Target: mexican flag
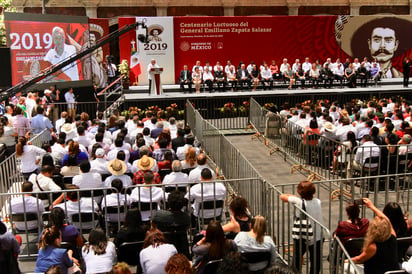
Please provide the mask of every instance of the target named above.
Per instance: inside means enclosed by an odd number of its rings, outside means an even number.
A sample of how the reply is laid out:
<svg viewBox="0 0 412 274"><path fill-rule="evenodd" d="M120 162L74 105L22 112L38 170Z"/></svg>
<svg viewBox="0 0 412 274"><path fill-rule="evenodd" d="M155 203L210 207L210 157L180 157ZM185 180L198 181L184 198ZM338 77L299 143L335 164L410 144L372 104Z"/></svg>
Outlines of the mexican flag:
<svg viewBox="0 0 412 274"><path fill-rule="evenodd" d="M138 52L136 48L136 42L132 40L131 45L132 46L131 53L130 64L130 68L133 72L135 76L139 76L141 74L141 70L140 61L138 56Z"/></svg>

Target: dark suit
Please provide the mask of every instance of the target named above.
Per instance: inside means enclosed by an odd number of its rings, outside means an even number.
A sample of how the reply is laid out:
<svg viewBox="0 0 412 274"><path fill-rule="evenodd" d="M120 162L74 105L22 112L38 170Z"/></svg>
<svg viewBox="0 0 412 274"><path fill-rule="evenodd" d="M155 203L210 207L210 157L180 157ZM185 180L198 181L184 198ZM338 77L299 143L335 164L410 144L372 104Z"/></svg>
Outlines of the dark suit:
<svg viewBox="0 0 412 274"><path fill-rule="evenodd" d="M188 87L188 91L191 92L192 88L192 76L190 71L188 70L184 71L183 69L180 74L179 81L181 91L185 91L184 85L187 85Z"/></svg>
<svg viewBox="0 0 412 274"><path fill-rule="evenodd" d="M177 136L176 138L172 139L171 144L172 142L172 149L176 152L178 147L186 145L185 144L184 136Z"/></svg>
<svg viewBox="0 0 412 274"><path fill-rule="evenodd" d="M217 86L219 91L225 91L226 84L224 71L222 70L220 71L214 71L215 83L216 81Z"/></svg>
<svg viewBox="0 0 412 274"><path fill-rule="evenodd" d="M248 69L239 69L237 72L237 76L241 90L242 89L244 88L244 83L245 85L246 83L249 90L251 86L251 82L249 80L249 74L247 70ZM241 79L244 77L242 77L243 73L241 72L244 72L244 75L245 79Z"/></svg>
<svg viewBox="0 0 412 274"><path fill-rule="evenodd" d="M159 128L157 127L153 129L152 129L150 133L150 136L154 139L156 139L160 134L163 130L163 128Z"/></svg>

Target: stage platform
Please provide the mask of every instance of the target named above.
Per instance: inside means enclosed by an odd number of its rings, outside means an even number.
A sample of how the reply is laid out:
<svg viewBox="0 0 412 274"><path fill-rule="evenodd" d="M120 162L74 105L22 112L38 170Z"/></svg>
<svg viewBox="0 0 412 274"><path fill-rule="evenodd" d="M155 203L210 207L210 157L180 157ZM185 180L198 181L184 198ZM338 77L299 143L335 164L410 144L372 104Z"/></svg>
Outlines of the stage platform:
<svg viewBox="0 0 412 274"><path fill-rule="evenodd" d="M282 96L289 96L304 95L308 96L313 95L327 95L339 93L352 94L360 94L364 93L369 94L374 93L377 95L381 93L389 94L390 93L394 95L406 93L412 91L412 86L408 88L403 88L401 81L399 84L383 85L377 87L373 86L369 86L365 88L358 87L356 88L339 88L335 87L330 89L326 89L322 88L316 89L309 88L303 89L298 88L290 90L283 88L276 88L269 90L264 90L260 89L256 91L244 90L219 92L217 91L213 92L203 91L199 94L193 93L184 93L180 91L177 85L165 85L163 94L159 96L152 96L147 93L148 87L146 86L130 87L133 89L125 90L124 94L126 101L154 100L171 99L179 99L216 98L239 97L264 97L266 96L271 97L275 95Z"/></svg>

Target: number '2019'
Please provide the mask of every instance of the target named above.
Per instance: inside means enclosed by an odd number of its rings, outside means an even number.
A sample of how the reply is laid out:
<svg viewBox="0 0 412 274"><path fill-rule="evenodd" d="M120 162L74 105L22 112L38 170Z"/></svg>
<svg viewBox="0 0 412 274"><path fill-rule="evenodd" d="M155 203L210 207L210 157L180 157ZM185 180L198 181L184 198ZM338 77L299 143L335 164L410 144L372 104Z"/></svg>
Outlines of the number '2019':
<svg viewBox="0 0 412 274"><path fill-rule="evenodd" d="M45 33L42 35L39 33L25 33L20 36L20 34L18 33L10 33L11 47L12 50L19 50L23 48L27 50L31 50L34 46L34 49L43 49L43 48L47 49L51 47L52 45L52 37L50 33Z"/></svg>
<svg viewBox="0 0 412 274"><path fill-rule="evenodd" d="M167 47L167 43L147 43L145 44L144 45L144 50L166 50L168 46Z"/></svg>

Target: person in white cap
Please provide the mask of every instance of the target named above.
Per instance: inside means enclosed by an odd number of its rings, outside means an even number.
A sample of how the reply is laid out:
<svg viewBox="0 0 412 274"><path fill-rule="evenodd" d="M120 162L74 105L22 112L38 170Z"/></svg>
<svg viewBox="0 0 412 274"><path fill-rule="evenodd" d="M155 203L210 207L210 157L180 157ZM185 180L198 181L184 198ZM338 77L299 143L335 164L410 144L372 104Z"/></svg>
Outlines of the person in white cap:
<svg viewBox="0 0 412 274"><path fill-rule="evenodd" d="M98 148L95 153L96 159L91 161L90 164L91 164L91 168L90 172L92 172L102 174L110 174L107 164L108 164L107 160L105 158L105 150L102 148Z"/></svg>

